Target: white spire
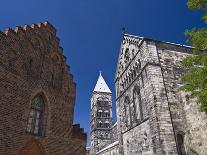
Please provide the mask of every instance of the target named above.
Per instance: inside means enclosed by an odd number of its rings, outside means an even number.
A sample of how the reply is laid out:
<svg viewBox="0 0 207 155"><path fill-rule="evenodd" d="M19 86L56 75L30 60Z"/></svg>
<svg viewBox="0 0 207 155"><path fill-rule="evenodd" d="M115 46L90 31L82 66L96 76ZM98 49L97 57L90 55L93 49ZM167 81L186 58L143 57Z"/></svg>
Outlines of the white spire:
<svg viewBox="0 0 207 155"><path fill-rule="evenodd" d="M100 92L111 93L111 92L108 86L102 76L101 72L100 70L100 74L98 80L94 89L94 92Z"/></svg>

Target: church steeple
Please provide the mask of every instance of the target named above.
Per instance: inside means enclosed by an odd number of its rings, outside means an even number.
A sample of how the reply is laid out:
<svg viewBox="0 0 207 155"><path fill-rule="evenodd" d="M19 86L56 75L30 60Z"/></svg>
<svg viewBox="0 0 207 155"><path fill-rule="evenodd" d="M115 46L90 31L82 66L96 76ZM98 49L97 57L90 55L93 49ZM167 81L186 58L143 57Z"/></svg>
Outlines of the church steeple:
<svg viewBox="0 0 207 155"><path fill-rule="evenodd" d="M91 142L91 155L97 155L95 154L107 145L111 143L111 136L112 116L112 93L105 81L101 73L101 71L98 78L98 79L92 94L91 99L91 115L90 128L91 132L90 136Z"/></svg>
<svg viewBox="0 0 207 155"><path fill-rule="evenodd" d="M93 92L99 92L112 93L105 81L102 75L101 70L99 76L99 77Z"/></svg>

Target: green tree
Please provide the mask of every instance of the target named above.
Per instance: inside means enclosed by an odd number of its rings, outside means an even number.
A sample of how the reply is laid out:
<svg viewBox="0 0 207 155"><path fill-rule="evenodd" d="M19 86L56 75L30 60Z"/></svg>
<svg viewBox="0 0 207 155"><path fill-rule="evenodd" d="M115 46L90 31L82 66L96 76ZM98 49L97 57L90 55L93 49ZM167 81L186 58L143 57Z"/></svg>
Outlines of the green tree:
<svg viewBox="0 0 207 155"><path fill-rule="evenodd" d="M187 73L182 77L182 81L184 82L184 86L180 87L182 88L180 89L188 92L191 92L191 97L196 97L197 101L200 106L201 111L203 111L207 112L207 30L204 26L204 28L194 28L191 30L187 30L185 34L186 34L188 38L187 42L191 43L193 47L193 52L192 56L187 57L183 60L182 64L185 69L186 69ZM207 23L207 0L188 0L188 7L193 10L199 10L203 11L203 15L202 19Z"/></svg>

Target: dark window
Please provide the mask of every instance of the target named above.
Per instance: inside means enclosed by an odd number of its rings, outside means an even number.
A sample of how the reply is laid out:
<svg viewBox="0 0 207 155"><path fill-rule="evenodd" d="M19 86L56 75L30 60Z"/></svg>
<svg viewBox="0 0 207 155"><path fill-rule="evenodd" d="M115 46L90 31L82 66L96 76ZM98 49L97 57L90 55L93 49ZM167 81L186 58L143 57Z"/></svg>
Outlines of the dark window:
<svg viewBox="0 0 207 155"><path fill-rule="evenodd" d="M110 117L109 111L105 111L105 113L104 111L105 117Z"/></svg>
<svg viewBox="0 0 207 155"><path fill-rule="evenodd" d="M182 134L177 134L177 141L178 151L178 155L187 155L185 149L184 142L184 138Z"/></svg>
<svg viewBox="0 0 207 155"><path fill-rule="evenodd" d="M37 135L41 136L42 134L42 123L43 119L42 121L43 115L43 105L44 105L42 97L38 96L39 97L36 97L32 100L31 109L29 116L27 127L27 132Z"/></svg>
<svg viewBox="0 0 207 155"><path fill-rule="evenodd" d="M109 128L110 126L109 122L107 120L104 125L105 128Z"/></svg>
<svg viewBox="0 0 207 155"><path fill-rule="evenodd" d="M108 101L104 101L98 100L97 103L97 105L101 106L105 106L109 105Z"/></svg>
<svg viewBox="0 0 207 155"><path fill-rule="evenodd" d="M128 62L130 59L129 48L126 48L124 56L125 58L125 62Z"/></svg>
<svg viewBox="0 0 207 155"><path fill-rule="evenodd" d="M97 117L103 117L103 111L102 110L98 110L97 115Z"/></svg>

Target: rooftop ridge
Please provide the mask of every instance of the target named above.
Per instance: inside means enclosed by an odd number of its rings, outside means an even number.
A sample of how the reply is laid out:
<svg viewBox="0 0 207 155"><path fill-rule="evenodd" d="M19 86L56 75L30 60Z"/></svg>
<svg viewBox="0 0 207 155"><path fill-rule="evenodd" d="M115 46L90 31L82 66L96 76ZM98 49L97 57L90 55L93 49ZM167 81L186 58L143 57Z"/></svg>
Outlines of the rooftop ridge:
<svg viewBox="0 0 207 155"><path fill-rule="evenodd" d="M191 46L182 44L170 42L156 39L151 38L147 37L143 37L129 34L127 34L125 32L124 36L129 37L133 37L131 38L137 39L150 40L164 43L172 45L174 45L182 47L191 48L191 49L194 47Z"/></svg>

